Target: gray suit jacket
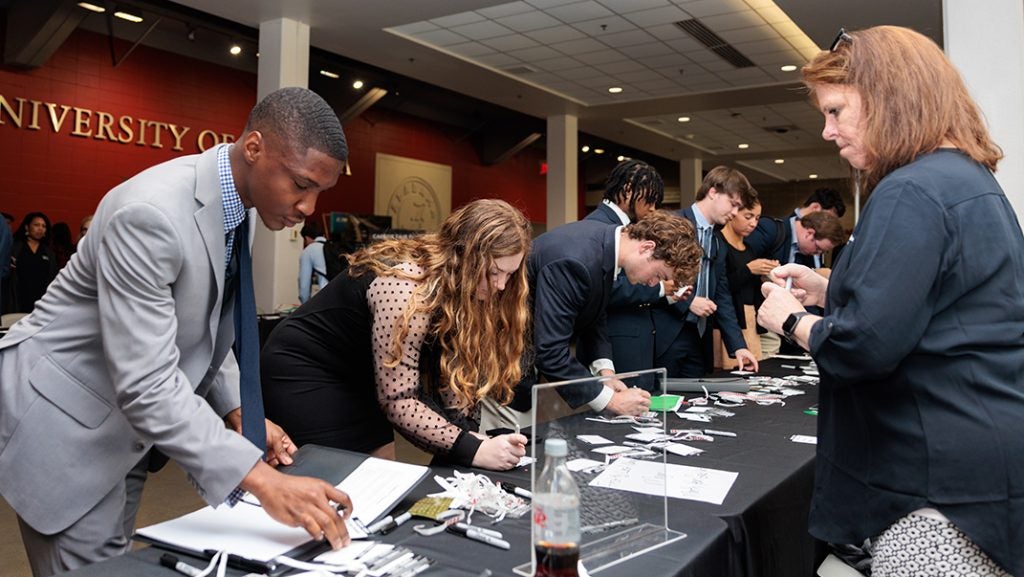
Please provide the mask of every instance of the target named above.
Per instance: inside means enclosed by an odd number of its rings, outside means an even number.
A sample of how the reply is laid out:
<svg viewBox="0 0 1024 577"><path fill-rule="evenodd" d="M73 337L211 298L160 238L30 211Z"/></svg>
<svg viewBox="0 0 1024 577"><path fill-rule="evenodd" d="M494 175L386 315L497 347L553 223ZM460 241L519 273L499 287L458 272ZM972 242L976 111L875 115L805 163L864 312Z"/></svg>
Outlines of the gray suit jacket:
<svg viewBox="0 0 1024 577"><path fill-rule="evenodd" d="M210 504L220 504L260 458L260 450L224 426L221 416L239 405L237 362L229 352L234 336L231 299L224 303L225 249L222 200L214 148L200 155L179 158L144 171L105 195L76 258L61 272L31 315L23 319L0 344L0 493L25 521L42 534L58 533L85 515L154 445L184 468L201 496Z"/></svg>

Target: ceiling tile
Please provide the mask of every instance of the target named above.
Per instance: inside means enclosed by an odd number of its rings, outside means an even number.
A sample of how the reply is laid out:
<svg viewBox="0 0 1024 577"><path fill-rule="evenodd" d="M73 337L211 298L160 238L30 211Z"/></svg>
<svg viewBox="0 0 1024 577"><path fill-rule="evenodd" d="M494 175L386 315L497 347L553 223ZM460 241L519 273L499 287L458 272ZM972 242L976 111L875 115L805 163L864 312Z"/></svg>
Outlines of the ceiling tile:
<svg viewBox="0 0 1024 577"><path fill-rule="evenodd" d="M706 26L716 32L733 29L744 28L765 25L766 23L756 12L749 10L732 13L701 18L700 20Z"/></svg>
<svg viewBox="0 0 1024 577"><path fill-rule="evenodd" d="M601 65L601 68L611 75L616 76L621 73L626 72L630 72L642 68L642 66L633 60L619 60L621 61L605 63Z"/></svg>
<svg viewBox="0 0 1024 577"><path fill-rule="evenodd" d="M772 78L763 71L756 67L748 67L739 69L727 70L719 72L719 76L728 81L752 85L763 84L771 82Z"/></svg>
<svg viewBox="0 0 1024 577"><path fill-rule="evenodd" d="M647 69L638 69L631 72L619 73L616 77L623 81L630 82L649 81L665 79L664 76L654 71Z"/></svg>
<svg viewBox="0 0 1024 577"><path fill-rule="evenodd" d="M666 55L675 53L672 49L663 43L659 42L649 42L649 43L625 47L620 47L619 51L628 56L635 59L644 59L650 57Z"/></svg>
<svg viewBox="0 0 1024 577"><path fill-rule="evenodd" d="M445 29L438 29L417 34L414 36L421 41L439 46L446 46L464 43L470 39Z"/></svg>
<svg viewBox="0 0 1024 577"><path fill-rule="evenodd" d="M563 53L574 56L591 52L607 49L607 47L599 42L590 38L584 38L582 39L552 44L551 47Z"/></svg>
<svg viewBox="0 0 1024 577"><path fill-rule="evenodd" d="M464 43L451 45L446 48L455 53L463 56L472 57L493 53L496 51L492 48L476 42L466 42Z"/></svg>
<svg viewBox="0 0 1024 577"><path fill-rule="evenodd" d="M510 51L508 54L526 62L532 62L555 58L562 56L561 53L546 46L536 46L520 50Z"/></svg>
<svg viewBox="0 0 1024 577"><path fill-rule="evenodd" d="M772 5L773 6L760 7L756 8L758 13L767 23L786 22L791 21L790 17L780 8L778 6Z"/></svg>
<svg viewBox="0 0 1024 577"><path fill-rule="evenodd" d="M429 20L430 22L444 28L452 28L458 26L469 24L486 20L484 16L471 11L454 14Z"/></svg>
<svg viewBox="0 0 1024 577"><path fill-rule="evenodd" d="M525 35L543 44L553 44L586 38L585 34L568 25L560 25L554 27L528 32Z"/></svg>
<svg viewBox="0 0 1024 577"><path fill-rule="evenodd" d="M475 58L477 62L482 63L488 66L496 68L503 68L521 64L521 61L502 53L495 53L493 54L485 55Z"/></svg>
<svg viewBox="0 0 1024 577"><path fill-rule="evenodd" d="M738 43L733 46L745 55L754 55L762 53L766 53L775 52L793 48L785 38L774 38L776 39Z"/></svg>
<svg viewBox="0 0 1024 577"><path fill-rule="evenodd" d="M749 9L742 0L675 0L675 3L694 17L700 19L711 16L730 13Z"/></svg>
<svg viewBox="0 0 1024 577"><path fill-rule="evenodd" d="M577 81L588 78L601 77L605 76L601 70L587 66L582 66L577 68L564 70L558 72L559 75L569 80Z"/></svg>
<svg viewBox="0 0 1024 577"><path fill-rule="evenodd" d="M641 30L631 30L618 33L606 34L599 35L599 40L605 44L616 48L623 47L634 46L644 44L650 44L655 39L645 32Z"/></svg>
<svg viewBox="0 0 1024 577"><path fill-rule="evenodd" d="M532 12L508 16L494 19L496 22L513 30L520 32L526 32L561 25L560 21L542 12L536 11Z"/></svg>
<svg viewBox="0 0 1024 577"><path fill-rule="evenodd" d="M545 9L557 6L578 2L580 0L526 0L528 4L540 9Z"/></svg>
<svg viewBox="0 0 1024 577"><path fill-rule="evenodd" d="M637 27L629 21L619 16L609 16L580 22L573 24L574 27L584 33L594 37L600 41L604 35L633 30L637 30Z"/></svg>
<svg viewBox="0 0 1024 577"><path fill-rule="evenodd" d="M674 24L661 24L659 25L649 25L645 26L645 30L654 37L664 41L669 40L673 40L683 38L691 38Z"/></svg>
<svg viewBox="0 0 1024 577"><path fill-rule="evenodd" d="M688 65L692 64L692 62L680 54L674 53L656 56L643 59L643 64L652 68L667 68L672 67L677 68L684 68Z"/></svg>
<svg viewBox="0 0 1024 577"><path fill-rule="evenodd" d="M621 61L625 59L624 55L615 50L603 50L578 55L575 57L579 60L590 65L602 65L606 63Z"/></svg>
<svg viewBox="0 0 1024 577"><path fill-rule="evenodd" d="M592 0L584 0L584 1L568 4L547 9L546 12L565 23L575 23L614 15L611 11Z"/></svg>
<svg viewBox="0 0 1024 577"><path fill-rule="evenodd" d="M677 51L683 53L700 50L709 52L705 46L687 34L680 32L680 35L674 38L668 39L662 39L665 43Z"/></svg>
<svg viewBox="0 0 1024 577"><path fill-rule="evenodd" d="M745 42L774 39L782 35L777 32L771 25L763 24L758 26L718 31L718 35L729 43L734 44Z"/></svg>
<svg viewBox="0 0 1024 577"><path fill-rule="evenodd" d="M519 34L510 35L482 40L479 42L496 50L505 52L538 46L537 42L529 38Z"/></svg>
<svg viewBox="0 0 1024 577"><path fill-rule="evenodd" d="M513 31L492 21L485 20L476 23L454 27L451 30L468 38L475 40L480 40L513 34Z"/></svg>
<svg viewBox="0 0 1024 577"><path fill-rule="evenodd" d="M667 0L597 0L600 4L619 14L625 14L657 7L667 6L671 3Z"/></svg>
<svg viewBox="0 0 1024 577"><path fill-rule="evenodd" d="M624 14L624 17L639 26L649 26L663 24L670 24L678 21L690 19L690 15L678 7L670 5L668 6Z"/></svg>
<svg viewBox="0 0 1024 577"><path fill-rule="evenodd" d="M534 11L535 7L523 1L517 1L490 7L477 9L476 12L488 18L495 19L521 13Z"/></svg>
<svg viewBox="0 0 1024 577"><path fill-rule="evenodd" d="M576 67L582 65L579 61L573 58L565 56L558 56L560 57L550 59L531 61L531 65L535 66L541 69L551 71L558 71Z"/></svg>

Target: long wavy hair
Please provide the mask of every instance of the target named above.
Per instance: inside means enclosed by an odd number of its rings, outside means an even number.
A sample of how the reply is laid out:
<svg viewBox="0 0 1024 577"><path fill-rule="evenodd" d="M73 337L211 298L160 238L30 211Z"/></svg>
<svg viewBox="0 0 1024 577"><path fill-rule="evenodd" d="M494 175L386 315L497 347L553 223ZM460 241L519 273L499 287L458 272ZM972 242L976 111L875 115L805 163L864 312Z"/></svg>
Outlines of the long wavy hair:
<svg viewBox="0 0 1024 577"><path fill-rule="evenodd" d="M513 386L522 378L520 360L524 351L529 320L528 287L525 259L530 247L532 234L530 223L518 210L502 200L486 199L471 202L455 211L445 220L438 233L376 243L349 256L352 277L369 270L380 276L395 276L417 282L412 298L394 329L387 366L394 367L400 362L403 339L407 337L412 316L425 312L431 319L430 332L440 348L440 386L449 388L455 395L458 409L467 410L489 395L503 405L511 401ZM507 282L504 290L481 300L476 294L480 283L490 283L488 274L495 265L495 259L523 254L524 261ZM393 266L402 262L416 263L422 270L422 275L410 274Z"/></svg>
<svg viewBox="0 0 1024 577"><path fill-rule="evenodd" d="M854 87L861 97L863 109L864 141L871 166L867 170L854 171L854 178L860 181L865 192L870 192L884 176L914 160L920 155L935 151L947 140L963 153L993 171L1003 156L1001 149L991 140L981 114L958 72L941 50L932 40L910 29L893 26L879 26L848 33L849 40L840 41L832 51L821 52L802 69L803 81L814 99L814 87L821 85L842 85Z"/></svg>

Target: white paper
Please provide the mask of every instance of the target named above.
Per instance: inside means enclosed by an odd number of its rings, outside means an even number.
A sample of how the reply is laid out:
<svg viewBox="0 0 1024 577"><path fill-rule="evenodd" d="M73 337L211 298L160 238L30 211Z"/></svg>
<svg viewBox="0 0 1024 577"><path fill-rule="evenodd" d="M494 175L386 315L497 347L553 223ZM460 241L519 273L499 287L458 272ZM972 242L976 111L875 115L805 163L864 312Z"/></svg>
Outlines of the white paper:
<svg viewBox="0 0 1024 577"><path fill-rule="evenodd" d="M181 517L139 529L138 534L154 540L198 552L209 549L222 550L253 560L265 562L309 541L311 537L304 529L288 527L274 520L260 507L240 502L234 508L223 505L217 508L207 507Z"/></svg>
<svg viewBox="0 0 1024 577"><path fill-rule="evenodd" d="M594 449L591 451L602 454L611 455L621 453L630 452L636 449L630 447L615 445L605 446Z"/></svg>
<svg viewBox="0 0 1024 577"><path fill-rule="evenodd" d="M535 462L535 458L528 456L522 456L516 466L517 468L527 466L532 464Z"/></svg>
<svg viewBox="0 0 1024 577"><path fill-rule="evenodd" d="M703 450L680 443L669 443L664 446L664 450L676 455L683 456L689 456L698 455L704 452Z"/></svg>
<svg viewBox="0 0 1024 577"><path fill-rule="evenodd" d="M600 435L584 435L580 434L582 435L577 435L577 439L592 445L610 444L614 442Z"/></svg>
<svg viewBox="0 0 1024 577"><path fill-rule="evenodd" d="M684 412L677 412L676 415L680 418L686 420L700 422L711 422L711 418L707 415L703 414L690 413Z"/></svg>
<svg viewBox="0 0 1024 577"><path fill-rule="evenodd" d="M721 505L738 476L738 473L711 469L620 458L615 461L593 480L589 485L645 494L700 501ZM666 485L666 473L668 480Z"/></svg>
<svg viewBox="0 0 1024 577"><path fill-rule="evenodd" d="M811 444L816 445L817 441L816 436L800 435L793 435L789 438L794 442L798 443Z"/></svg>
<svg viewBox="0 0 1024 577"><path fill-rule="evenodd" d="M566 462L566 465L569 470L573 472L578 472L596 466L602 466L605 464L599 461L582 458L578 458Z"/></svg>
<svg viewBox="0 0 1024 577"><path fill-rule="evenodd" d="M627 434L625 438L644 443L649 443L669 438L673 435L664 434L666 433L660 431L653 433L637 433Z"/></svg>
<svg viewBox="0 0 1024 577"><path fill-rule="evenodd" d="M384 459L370 457L365 460L336 487L348 494L353 504L352 518L357 518L365 525L369 525L387 513L395 504L398 499L429 470L427 466L415 465Z"/></svg>

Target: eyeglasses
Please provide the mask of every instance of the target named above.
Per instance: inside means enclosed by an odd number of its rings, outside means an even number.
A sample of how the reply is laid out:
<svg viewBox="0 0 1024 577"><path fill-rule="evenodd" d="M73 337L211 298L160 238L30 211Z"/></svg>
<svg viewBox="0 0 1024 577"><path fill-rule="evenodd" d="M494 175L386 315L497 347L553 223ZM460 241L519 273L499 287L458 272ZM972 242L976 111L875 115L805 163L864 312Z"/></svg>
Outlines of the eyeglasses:
<svg viewBox="0 0 1024 577"><path fill-rule="evenodd" d="M839 45L843 42L847 42L852 44L854 38L846 32L845 28L840 28L838 33L831 45L829 51L831 52L835 52Z"/></svg>

